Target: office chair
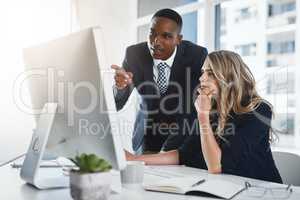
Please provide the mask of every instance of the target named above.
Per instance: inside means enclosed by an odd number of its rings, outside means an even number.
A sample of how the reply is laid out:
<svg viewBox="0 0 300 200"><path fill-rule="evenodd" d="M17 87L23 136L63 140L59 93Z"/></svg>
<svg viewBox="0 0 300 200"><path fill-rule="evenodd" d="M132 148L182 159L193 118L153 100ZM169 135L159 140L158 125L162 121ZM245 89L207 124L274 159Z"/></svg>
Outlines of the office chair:
<svg viewBox="0 0 300 200"><path fill-rule="evenodd" d="M272 154L276 165L282 178L283 183L286 184L291 184L295 186L300 186L300 175L299 171L300 167L300 157L299 155L287 152L274 151Z"/></svg>

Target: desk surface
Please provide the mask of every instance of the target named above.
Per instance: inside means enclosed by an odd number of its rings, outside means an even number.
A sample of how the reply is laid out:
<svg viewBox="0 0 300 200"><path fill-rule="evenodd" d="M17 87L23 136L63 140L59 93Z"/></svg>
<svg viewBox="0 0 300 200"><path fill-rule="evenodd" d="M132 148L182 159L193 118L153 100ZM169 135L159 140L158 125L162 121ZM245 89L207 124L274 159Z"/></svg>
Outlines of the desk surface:
<svg viewBox="0 0 300 200"><path fill-rule="evenodd" d="M31 186L25 183L19 176L20 170L12 168L9 165L4 167L0 168L0 199L7 200L49 200L58 199L70 200L72 199L69 193L69 189L38 190ZM266 184L267 182L244 178L236 176L228 175L216 175L208 174L207 171L198 169L185 167L181 166L151 166L150 168L157 170L163 170L167 172L185 175L191 175L196 176L203 177L207 179L222 179L231 181L235 183L243 184L246 179L253 184ZM145 200L154 200L171 199L175 200L200 199L211 199L213 198L208 198L191 196L179 195L146 191L142 190L134 190L122 189L122 192L119 194L112 194L110 198L112 200L130 200L134 199ZM147 183L155 181L162 179L162 177L155 175L151 175L146 172L144 182ZM234 199L248 199L242 194ZM300 199L300 193L298 189L298 197L294 198L294 194L292 199Z"/></svg>

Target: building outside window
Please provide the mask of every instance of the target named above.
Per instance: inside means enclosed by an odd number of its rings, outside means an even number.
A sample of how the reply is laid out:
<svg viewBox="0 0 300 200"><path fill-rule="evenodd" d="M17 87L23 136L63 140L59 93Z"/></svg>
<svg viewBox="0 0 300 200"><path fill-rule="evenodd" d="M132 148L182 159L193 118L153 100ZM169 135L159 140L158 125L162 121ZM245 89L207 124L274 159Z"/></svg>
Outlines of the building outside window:
<svg viewBox="0 0 300 200"><path fill-rule="evenodd" d="M255 56L256 54L256 45L255 43L252 43L248 44L236 45L235 48L236 52L240 54L242 56Z"/></svg>
<svg viewBox="0 0 300 200"><path fill-rule="evenodd" d="M164 8L176 8L181 7L190 3L197 2L197 0L138 0L138 18L145 17L145 16L154 14L157 10Z"/></svg>
<svg viewBox="0 0 300 200"><path fill-rule="evenodd" d="M283 41L279 42L275 41L271 42L268 42L267 46L267 50L268 54L279 54L294 53L295 51L295 42L294 40L292 41Z"/></svg>
<svg viewBox="0 0 300 200"><path fill-rule="evenodd" d="M220 29L222 32L216 39L220 41L221 48L238 52L242 57L253 73L257 82L258 90L261 96L270 102L274 107L274 117L272 124L276 131L280 141L272 145L277 148L296 149L300 152L300 134L298 130L296 133L296 119L299 119L300 113L296 112L300 105L296 99L300 92L296 90L296 80L300 79L297 65L296 58L297 51L296 48L297 41L296 36L298 31L296 25L296 19L297 15L296 8L296 0L284 0L280 1L276 0L232 0L221 3L220 7L220 12L225 11L220 18L222 25Z"/></svg>
<svg viewBox="0 0 300 200"><path fill-rule="evenodd" d="M297 10L296 9L296 3L295 1L287 2L279 2L274 1L274 3L270 3L268 6L268 16L270 17L282 14L288 12Z"/></svg>
<svg viewBox="0 0 300 200"><path fill-rule="evenodd" d="M250 7L240 8L235 12L237 13L236 16L235 20L237 23L242 21L245 20L252 19L256 17L257 13L256 7L252 6L254 7Z"/></svg>
<svg viewBox="0 0 300 200"><path fill-rule="evenodd" d="M292 72L281 72L277 73L273 73L267 76L267 94L290 94L295 92L295 77Z"/></svg>

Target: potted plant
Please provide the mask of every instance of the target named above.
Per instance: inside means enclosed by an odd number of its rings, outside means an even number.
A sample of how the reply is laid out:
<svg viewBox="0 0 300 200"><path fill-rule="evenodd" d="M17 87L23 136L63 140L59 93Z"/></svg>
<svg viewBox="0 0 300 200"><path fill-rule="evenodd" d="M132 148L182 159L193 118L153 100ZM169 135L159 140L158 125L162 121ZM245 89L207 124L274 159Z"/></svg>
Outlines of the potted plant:
<svg viewBox="0 0 300 200"><path fill-rule="evenodd" d="M71 195L74 200L106 200L109 196L112 177L110 170L112 167L108 162L103 159L98 157L94 154L88 154L83 153L83 154L77 156L73 159L69 159L77 166L70 171L70 187Z"/></svg>

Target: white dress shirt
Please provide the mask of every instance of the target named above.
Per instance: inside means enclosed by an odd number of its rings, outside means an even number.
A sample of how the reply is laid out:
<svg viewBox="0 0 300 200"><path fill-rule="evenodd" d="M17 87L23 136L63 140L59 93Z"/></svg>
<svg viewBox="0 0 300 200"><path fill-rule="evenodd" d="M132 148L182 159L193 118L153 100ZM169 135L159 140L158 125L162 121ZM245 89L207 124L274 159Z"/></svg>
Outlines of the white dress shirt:
<svg viewBox="0 0 300 200"><path fill-rule="evenodd" d="M157 65L162 62L164 62L169 66L165 68L165 73L167 81L167 85L168 85L170 77L171 72L171 68L173 64L175 56L177 51L177 47L176 47L172 55L166 60L154 59L153 57L153 64L154 62L153 69L153 79L157 84L158 74L158 70Z"/></svg>
<svg viewBox="0 0 300 200"><path fill-rule="evenodd" d="M165 72L166 76L167 84L168 85L170 77L171 72L171 68L173 64L175 56L176 56L177 48L176 46L175 49L171 56L166 60L154 59L153 57L153 79L155 83L157 83L158 75L158 70L157 65L162 62L164 62L169 66L165 68ZM117 86L115 84L113 87L113 92L115 97L116 97L117 91L121 92L126 90L119 90L115 87ZM149 48L149 43L148 46ZM120 96L122 96L121 94ZM150 48L149 49L150 51Z"/></svg>

